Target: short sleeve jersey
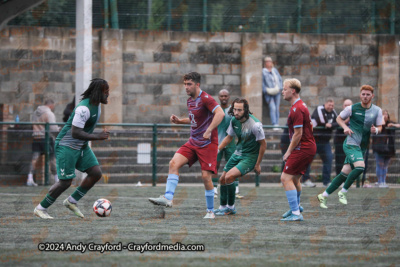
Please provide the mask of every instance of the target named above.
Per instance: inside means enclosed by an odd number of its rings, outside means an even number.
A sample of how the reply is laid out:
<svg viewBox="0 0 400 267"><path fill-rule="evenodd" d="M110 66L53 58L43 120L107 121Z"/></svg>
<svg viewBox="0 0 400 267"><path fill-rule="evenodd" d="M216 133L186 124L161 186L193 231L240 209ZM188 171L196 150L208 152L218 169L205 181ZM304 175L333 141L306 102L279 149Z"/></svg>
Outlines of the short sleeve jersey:
<svg viewBox="0 0 400 267"><path fill-rule="evenodd" d="M236 118L232 118L229 126L227 132L230 136L234 136L238 137L238 140L234 154L239 156L243 156L251 154L254 155L258 155L260 146L260 144L258 141L265 139L265 134L261 122L257 118L250 114L249 119L242 123L238 120Z"/></svg>
<svg viewBox="0 0 400 267"><path fill-rule="evenodd" d="M349 128L354 132L351 136L347 136L345 143L348 145L353 145L358 146L362 149L366 149L368 147L370 136L370 129L372 125L379 126L383 124L383 119L382 112L381 108L373 104L372 103L370 108L363 108L360 102L353 105L347 107L338 115L344 120L350 117L350 122Z"/></svg>
<svg viewBox="0 0 400 267"><path fill-rule="evenodd" d="M305 103L299 98L295 102L290 109L288 118L287 123L289 130L289 137L291 141L294 134L294 129L299 127L303 127L303 133L301 139L299 143L294 150L301 150L307 153L307 151L315 151L315 147L316 145L312 130L312 126L311 117L308 109ZM314 152L309 152L312 153Z"/></svg>
<svg viewBox="0 0 400 267"><path fill-rule="evenodd" d="M213 120L214 114L215 109L220 106L210 95L205 92L201 90L199 96L194 100L190 97L187 101L187 105L189 113L189 117L191 124L191 131L189 141L190 144L197 147L203 147L211 143L218 144L218 131L216 127L212 132L210 139L204 139L203 135Z"/></svg>
<svg viewBox="0 0 400 267"><path fill-rule="evenodd" d="M232 116L228 114L230 107L226 107L228 108L223 109L225 116L222 121L218 126L218 143L221 144L223 140L227 135L227 130L230 124L232 117ZM231 148L235 147L235 139L231 139L233 140L228 144L226 148Z"/></svg>
<svg viewBox="0 0 400 267"><path fill-rule="evenodd" d="M94 130L99 120L101 113L101 105L96 106L89 103L89 99L84 99L76 106L68 120L58 135L56 139L56 144L63 146L67 146L73 149L78 150L82 148L87 145L88 141L72 138L72 125L79 128L88 133L92 133Z"/></svg>

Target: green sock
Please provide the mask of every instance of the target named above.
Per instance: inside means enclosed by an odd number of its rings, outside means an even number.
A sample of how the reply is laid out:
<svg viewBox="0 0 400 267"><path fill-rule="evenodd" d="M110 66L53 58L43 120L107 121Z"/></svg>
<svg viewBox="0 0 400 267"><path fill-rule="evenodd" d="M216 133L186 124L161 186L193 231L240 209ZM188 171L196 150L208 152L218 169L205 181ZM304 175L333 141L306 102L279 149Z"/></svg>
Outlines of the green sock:
<svg viewBox="0 0 400 267"><path fill-rule="evenodd" d="M233 206L235 203L235 189L236 191L235 183L230 183L232 184L227 185L228 204L229 206Z"/></svg>
<svg viewBox="0 0 400 267"><path fill-rule="evenodd" d="M89 190L83 188L79 186L78 186L75 191L71 194L71 197L75 199L77 201L79 201Z"/></svg>
<svg viewBox="0 0 400 267"><path fill-rule="evenodd" d="M227 198L228 194L227 189L227 185L221 185L220 188L220 205L222 206L226 206L227 204Z"/></svg>
<svg viewBox="0 0 400 267"><path fill-rule="evenodd" d="M330 185L326 190L327 193L330 194L334 192L342 183L346 181L347 177L347 175L341 172L339 175L334 178Z"/></svg>
<svg viewBox="0 0 400 267"><path fill-rule="evenodd" d="M219 178L212 178L212 180L214 187L218 187L218 184Z"/></svg>
<svg viewBox="0 0 400 267"><path fill-rule="evenodd" d="M45 197L40 203L40 204L42 207L47 209L50 206L54 203L56 199L52 197L48 194L47 193Z"/></svg>
<svg viewBox="0 0 400 267"><path fill-rule="evenodd" d="M343 187L346 190L348 190L356 179L357 179L357 177L363 173L365 168L363 167L355 167L349 174L347 178Z"/></svg>

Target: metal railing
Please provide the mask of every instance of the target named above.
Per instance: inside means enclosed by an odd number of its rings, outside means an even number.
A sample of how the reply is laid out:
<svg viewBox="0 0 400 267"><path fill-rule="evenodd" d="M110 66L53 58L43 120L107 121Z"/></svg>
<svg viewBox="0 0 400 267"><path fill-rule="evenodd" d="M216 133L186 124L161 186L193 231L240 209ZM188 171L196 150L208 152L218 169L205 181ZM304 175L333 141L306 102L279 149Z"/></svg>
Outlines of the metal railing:
<svg viewBox="0 0 400 267"><path fill-rule="evenodd" d="M164 174L168 174L165 170L173 154L176 150L189 139L190 133L190 125L155 124L149 123L136 123L108 124L98 123L97 128L108 128L113 135L108 142L93 142L92 147L96 155L98 154L103 160L102 168L108 172L113 173L112 167L117 168L108 162L114 162L126 158L124 164L128 166L132 165L132 160L139 157L139 150L135 148L138 144L143 142L150 143L151 150L149 154L149 163L142 166L151 167L151 182L154 187L158 180L157 175ZM48 186L50 173L49 168L51 136L50 131L50 125L57 125L61 126L65 124L63 123L0 122L0 143L2 147L1 162L0 167L3 166L7 170L7 159L11 158L11 162L16 162L21 165L30 163L26 157L22 160L15 156L15 153L21 153L30 154L28 148L32 138L32 125L45 125L45 131L44 174L44 184ZM276 170L272 172L278 173L280 168L281 160L281 151L285 150L281 142L281 138L284 134L280 131L275 131L271 128L278 128L273 126L263 126L266 132L267 144L267 151L264 157L269 159L272 163ZM255 174L254 178L256 187L260 185L260 176ZM116 154L114 161L109 159L113 157L113 152L119 152L120 154ZM21 166L18 173L26 173ZM127 167L127 172L132 172L133 167ZM0 169L0 176L4 175L4 169ZM147 169L142 172L149 176ZM333 138L331 138L331 145L332 147ZM288 127L278 127L283 129ZM398 184L398 179L394 181ZM120 172L125 171L122 168Z"/></svg>

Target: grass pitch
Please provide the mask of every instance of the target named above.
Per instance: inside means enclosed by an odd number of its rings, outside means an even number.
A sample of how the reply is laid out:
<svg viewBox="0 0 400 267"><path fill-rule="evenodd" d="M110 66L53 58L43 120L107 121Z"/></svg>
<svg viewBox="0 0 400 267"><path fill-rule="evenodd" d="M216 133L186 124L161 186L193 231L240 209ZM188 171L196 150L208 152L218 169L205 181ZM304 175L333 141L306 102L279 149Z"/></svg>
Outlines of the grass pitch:
<svg viewBox="0 0 400 267"><path fill-rule="evenodd" d="M178 185L173 208L154 207L146 198L161 195L166 188L162 185L155 187L141 187L110 185L97 185L80 202L80 209L86 215L85 219L78 218L63 206L62 201L73 192L73 188L68 189L49 210L49 214L56 218L52 220L42 220L33 216L33 209L48 191L48 187L0 187L2 199L0 237L0 266L69 266L73 265L94 266L102 265L113 266L276 266L344 266L394 266L399 263L400 255L400 203L399 199L400 189L381 189L377 188L359 189L352 188L348 195L349 204L345 206L339 204L336 192L328 200L328 210L321 210L315 196L324 188L304 188L302 194L302 204L305 209L303 214L305 221L297 223L280 223L281 216L289 207L282 187L265 187L241 186L241 194L246 197L236 202L238 213L233 216L218 217L214 220L204 220L205 210L204 187ZM174 244L178 242L185 244L204 244L205 252L136 252L124 250L119 252L46 252L38 250L38 244L46 242L95 243L127 244L133 242L137 244L150 243ZM92 210L93 202L99 198L108 198L114 207L111 216L106 218L97 217ZM216 199L215 208L220 203Z"/></svg>

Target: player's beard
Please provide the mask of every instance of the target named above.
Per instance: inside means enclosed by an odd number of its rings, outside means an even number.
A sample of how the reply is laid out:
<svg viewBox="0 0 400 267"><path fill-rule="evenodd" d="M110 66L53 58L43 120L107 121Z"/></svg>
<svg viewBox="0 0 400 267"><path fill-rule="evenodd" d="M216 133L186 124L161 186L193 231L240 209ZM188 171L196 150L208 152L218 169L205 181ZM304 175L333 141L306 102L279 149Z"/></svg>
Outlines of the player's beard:
<svg viewBox="0 0 400 267"><path fill-rule="evenodd" d="M240 121L246 116L244 114L240 117L235 116L236 120Z"/></svg>

